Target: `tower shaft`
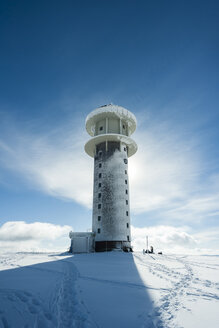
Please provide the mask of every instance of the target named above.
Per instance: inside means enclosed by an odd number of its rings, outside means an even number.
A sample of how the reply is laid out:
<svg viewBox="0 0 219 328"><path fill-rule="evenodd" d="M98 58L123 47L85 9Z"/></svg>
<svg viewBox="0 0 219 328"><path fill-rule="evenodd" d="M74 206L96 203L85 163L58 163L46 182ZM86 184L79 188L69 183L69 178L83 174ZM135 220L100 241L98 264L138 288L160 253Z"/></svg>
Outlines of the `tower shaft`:
<svg viewBox="0 0 219 328"><path fill-rule="evenodd" d="M130 218L129 195L128 170L128 165L127 146L119 142L111 141L103 142L96 146L96 154L94 158L94 179L93 202L93 211L92 230L95 234L95 247L96 251L106 250L114 248L130 248L131 246L130 242L131 238L130 233Z"/></svg>

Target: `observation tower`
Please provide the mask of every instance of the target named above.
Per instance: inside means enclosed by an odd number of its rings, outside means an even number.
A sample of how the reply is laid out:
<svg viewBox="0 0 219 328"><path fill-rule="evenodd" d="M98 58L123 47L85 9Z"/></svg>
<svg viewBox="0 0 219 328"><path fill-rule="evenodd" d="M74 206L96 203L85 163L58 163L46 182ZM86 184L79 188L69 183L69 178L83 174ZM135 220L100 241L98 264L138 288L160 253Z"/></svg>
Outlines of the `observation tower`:
<svg viewBox="0 0 219 328"><path fill-rule="evenodd" d="M128 110L120 106L109 104L100 107L91 112L86 119L86 129L88 133L92 138L85 144L85 150L88 155L94 158L94 172L93 205L92 230L94 238L94 251L105 251L115 249L131 250L130 213L129 190L128 167L128 158L135 154L137 150L137 144L130 136L135 131L137 122L135 116Z"/></svg>

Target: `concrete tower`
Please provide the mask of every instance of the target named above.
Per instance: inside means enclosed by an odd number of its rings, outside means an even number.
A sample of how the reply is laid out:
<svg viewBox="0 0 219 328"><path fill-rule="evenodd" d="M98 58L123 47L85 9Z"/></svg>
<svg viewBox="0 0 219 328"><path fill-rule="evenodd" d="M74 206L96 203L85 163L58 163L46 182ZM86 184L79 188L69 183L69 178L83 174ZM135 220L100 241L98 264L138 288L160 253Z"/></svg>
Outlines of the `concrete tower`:
<svg viewBox="0 0 219 328"><path fill-rule="evenodd" d="M138 150L135 141L129 137L136 130L136 118L131 112L124 108L116 105L109 104L100 107L91 112L86 119L86 131L93 137L85 144L85 150L87 154L94 158L94 173L93 206L92 231L94 235L94 250L101 251L116 249L120 249L131 250L130 217L129 189L128 172L128 158L134 154Z"/></svg>

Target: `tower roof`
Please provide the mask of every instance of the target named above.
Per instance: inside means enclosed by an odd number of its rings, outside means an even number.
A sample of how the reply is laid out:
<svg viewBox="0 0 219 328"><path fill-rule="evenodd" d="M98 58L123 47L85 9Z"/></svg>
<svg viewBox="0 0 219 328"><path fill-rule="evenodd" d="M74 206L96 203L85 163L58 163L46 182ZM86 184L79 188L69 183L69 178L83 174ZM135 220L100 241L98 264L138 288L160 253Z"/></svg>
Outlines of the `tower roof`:
<svg viewBox="0 0 219 328"><path fill-rule="evenodd" d="M108 105L104 105L92 111L87 117L85 121L87 133L94 137L94 133L95 123L100 120L105 118L106 117L115 117L119 118L124 121L125 121L129 128L130 134L131 134L135 131L137 123L137 121L134 114L133 114L128 110L123 107L117 105L109 104Z"/></svg>

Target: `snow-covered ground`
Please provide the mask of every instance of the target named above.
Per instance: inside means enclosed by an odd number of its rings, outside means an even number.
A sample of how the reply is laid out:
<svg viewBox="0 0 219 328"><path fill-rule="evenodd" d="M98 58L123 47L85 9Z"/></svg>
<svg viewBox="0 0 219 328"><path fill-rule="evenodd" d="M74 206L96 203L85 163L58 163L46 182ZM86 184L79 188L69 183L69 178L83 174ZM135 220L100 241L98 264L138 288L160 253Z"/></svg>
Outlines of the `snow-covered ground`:
<svg viewBox="0 0 219 328"><path fill-rule="evenodd" d="M75 255L39 253L10 253L0 255L0 328L43 328L58 327L62 328L79 327L120 328L156 327L215 328L219 327L219 256L145 255L138 253L132 254L117 252Z"/></svg>

